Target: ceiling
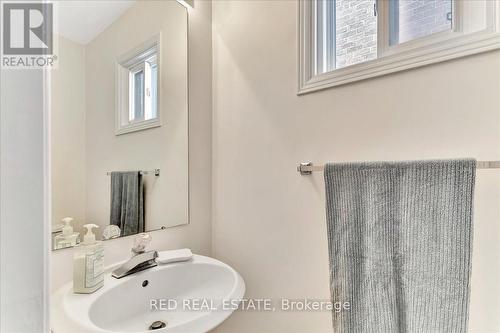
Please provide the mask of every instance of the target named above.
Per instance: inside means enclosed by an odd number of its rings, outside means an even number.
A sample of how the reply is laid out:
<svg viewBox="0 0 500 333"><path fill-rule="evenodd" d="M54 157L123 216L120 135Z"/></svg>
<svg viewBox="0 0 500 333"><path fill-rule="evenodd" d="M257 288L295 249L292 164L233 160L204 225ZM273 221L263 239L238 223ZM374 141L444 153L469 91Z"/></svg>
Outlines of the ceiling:
<svg viewBox="0 0 500 333"><path fill-rule="evenodd" d="M87 44L110 25L136 2L133 0L110 0L102 1L90 0L82 1L84 0L69 1L67 0L54 2L56 7L55 14L55 25L54 23L55 32L75 42L82 44Z"/></svg>

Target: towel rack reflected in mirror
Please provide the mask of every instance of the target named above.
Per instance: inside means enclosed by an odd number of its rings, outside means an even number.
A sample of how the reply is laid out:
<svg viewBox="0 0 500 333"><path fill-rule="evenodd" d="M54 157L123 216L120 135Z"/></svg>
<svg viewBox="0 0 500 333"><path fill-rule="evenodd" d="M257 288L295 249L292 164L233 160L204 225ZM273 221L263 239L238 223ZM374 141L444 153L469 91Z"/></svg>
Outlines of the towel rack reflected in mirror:
<svg viewBox="0 0 500 333"><path fill-rule="evenodd" d="M306 163L302 163L298 166L297 167L297 171L302 175L310 175L313 173L311 172L323 171L324 169L324 165L315 165L314 166L312 162L304 162ZM477 161L476 168L479 169L493 169L500 168L500 161Z"/></svg>
<svg viewBox="0 0 500 333"><path fill-rule="evenodd" d="M144 171L140 171L141 176L142 175L146 175L153 174L153 175L158 177L159 175L160 177L160 169L156 168L158 169ZM111 175L111 172L108 172L105 174L110 175Z"/></svg>

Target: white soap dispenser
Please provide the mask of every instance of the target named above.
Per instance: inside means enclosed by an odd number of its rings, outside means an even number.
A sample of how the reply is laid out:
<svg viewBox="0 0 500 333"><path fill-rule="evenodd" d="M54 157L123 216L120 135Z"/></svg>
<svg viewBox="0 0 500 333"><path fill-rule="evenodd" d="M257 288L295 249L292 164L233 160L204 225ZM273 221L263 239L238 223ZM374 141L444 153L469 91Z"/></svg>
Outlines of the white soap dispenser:
<svg viewBox="0 0 500 333"><path fill-rule="evenodd" d="M74 219L71 217L66 217L62 219L65 225L62 229L62 233L58 235L54 238L55 249L60 249L69 247L76 246L78 242L79 233L75 232L74 231L71 223Z"/></svg>
<svg viewBox="0 0 500 333"><path fill-rule="evenodd" d="M98 226L94 224L87 224L83 226L87 228L87 232L84 236L84 240L76 250L74 257L73 280L73 289L74 293L93 293L104 285L104 251L102 241L96 241L95 235L92 230L92 228L98 228Z"/></svg>

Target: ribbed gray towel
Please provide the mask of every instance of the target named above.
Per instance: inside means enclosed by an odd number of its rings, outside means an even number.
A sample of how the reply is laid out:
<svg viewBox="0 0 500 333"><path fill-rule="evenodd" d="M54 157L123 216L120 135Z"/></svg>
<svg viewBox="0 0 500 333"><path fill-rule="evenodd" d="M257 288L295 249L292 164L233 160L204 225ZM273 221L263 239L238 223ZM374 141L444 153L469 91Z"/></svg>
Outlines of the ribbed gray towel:
<svg viewBox="0 0 500 333"><path fill-rule="evenodd" d="M327 164L325 168L326 202L331 290L333 302L349 302L350 309L332 313L335 332L373 333L408 332L467 332L472 242L472 209L476 161L471 159L461 160Z"/></svg>
<svg viewBox="0 0 500 333"><path fill-rule="evenodd" d="M110 225L117 225L121 230L121 236L125 236L144 232L144 187L141 174L137 171L131 172L111 172L111 197L110 220Z"/></svg>

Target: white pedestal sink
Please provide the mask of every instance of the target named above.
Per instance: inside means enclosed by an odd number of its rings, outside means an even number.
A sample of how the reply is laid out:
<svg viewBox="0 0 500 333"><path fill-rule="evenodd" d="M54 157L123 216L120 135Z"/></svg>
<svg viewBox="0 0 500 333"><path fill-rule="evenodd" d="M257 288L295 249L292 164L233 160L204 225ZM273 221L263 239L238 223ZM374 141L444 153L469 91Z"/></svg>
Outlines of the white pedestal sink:
<svg viewBox="0 0 500 333"><path fill-rule="evenodd" d="M120 279L111 278L110 272L116 265L106 271L104 287L92 294L74 294L72 290L72 282L63 286L52 295L51 308L51 325L53 333L136 332L189 333L208 332L229 317L245 293L245 284L240 275L228 265L208 257L194 255L190 261L158 266ZM165 327L155 330L149 330L154 321L158 327L163 322Z"/></svg>

